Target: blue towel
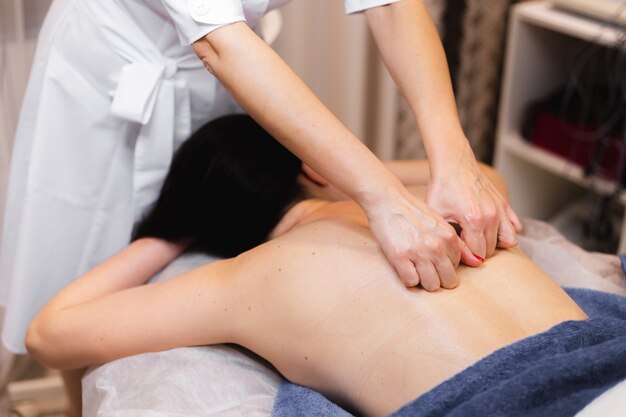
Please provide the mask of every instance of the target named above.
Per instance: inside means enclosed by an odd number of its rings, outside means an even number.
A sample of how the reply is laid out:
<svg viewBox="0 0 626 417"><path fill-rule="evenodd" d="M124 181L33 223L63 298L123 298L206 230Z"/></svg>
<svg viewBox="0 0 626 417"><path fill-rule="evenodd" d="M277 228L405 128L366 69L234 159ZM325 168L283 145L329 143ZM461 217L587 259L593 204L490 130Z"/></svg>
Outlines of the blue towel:
<svg viewBox="0 0 626 417"><path fill-rule="evenodd" d="M626 298L608 293L586 289L572 288L564 288L568 294L585 312L590 318L609 317L626 320Z"/></svg>
<svg viewBox="0 0 626 417"><path fill-rule="evenodd" d="M567 289L569 294L589 316L589 320L564 322L541 334L530 337L503 348L476 363L395 412L391 417L445 416L572 416L605 391L626 378L626 299L615 295L589 290ZM307 388L284 382L280 388L273 408L273 417L346 417L350 414L318 393Z"/></svg>
<svg viewBox="0 0 626 417"><path fill-rule="evenodd" d="M285 381L281 385L274 403L272 417L354 417L349 413L327 399L321 394L311 389Z"/></svg>

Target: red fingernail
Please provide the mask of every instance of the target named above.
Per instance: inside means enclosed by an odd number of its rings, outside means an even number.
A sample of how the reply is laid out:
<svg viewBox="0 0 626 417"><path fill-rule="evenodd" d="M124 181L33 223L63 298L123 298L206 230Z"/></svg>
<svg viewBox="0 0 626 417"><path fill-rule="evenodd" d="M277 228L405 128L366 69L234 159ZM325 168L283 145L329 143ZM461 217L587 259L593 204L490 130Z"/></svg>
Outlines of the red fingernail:
<svg viewBox="0 0 626 417"><path fill-rule="evenodd" d="M475 258L481 262L484 262L484 258L483 258L476 254L473 254Z"/></svg>

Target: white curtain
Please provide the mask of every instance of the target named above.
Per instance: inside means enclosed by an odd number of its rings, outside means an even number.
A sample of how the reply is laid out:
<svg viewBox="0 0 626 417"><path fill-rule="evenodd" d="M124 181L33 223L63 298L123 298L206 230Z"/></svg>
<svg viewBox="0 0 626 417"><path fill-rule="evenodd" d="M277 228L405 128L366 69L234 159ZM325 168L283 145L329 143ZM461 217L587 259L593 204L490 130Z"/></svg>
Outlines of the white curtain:
<svg viewBox="0 0 626 417"><path fill-rule="evenodd" d="M20 108L29 73L34 52L37 33L52 0L0 0L0 241L2 237L2 222L4 210L4 202L12 144ZM3 390L11 375L13 356L0 345L0 390ZM0 327L4 311L0 310Z"/></svg>
<svg viewBox="0 0 626 417"><path fill-rule="evenodd" d="M12 143L21 104L28 77L35 48L36 39L39 29L52 0L0 0L0 219L3 218L4 200ZM1 240L2 225L0 221L0 238Z"/></svg>

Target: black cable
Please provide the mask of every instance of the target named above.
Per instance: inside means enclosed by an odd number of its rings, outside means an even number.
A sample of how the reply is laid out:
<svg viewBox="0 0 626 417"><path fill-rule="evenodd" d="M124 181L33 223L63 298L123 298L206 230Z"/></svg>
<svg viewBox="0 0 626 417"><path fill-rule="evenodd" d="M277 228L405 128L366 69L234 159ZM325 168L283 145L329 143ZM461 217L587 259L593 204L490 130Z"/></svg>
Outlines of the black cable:
<svg viewBox="0 0 626 417"><path fill-rule="evenodd" d="M557 116L561 122L561 130L572 140L567 159L573 162L582 145L589 142L597 143L594 154L584 172L589 181L586 193L592 207L589 213L589 221L584 223L584 230L594 248L612 251L617 241L610 214L616 201L623 195L626 179L626 26L613 26L619 29L617 42L610 47L601 45L599 41L602 34L598 34L596 39L584 44L577 54L570 76L564 88ZM597 187L594 183L601 176L616 173L615 190L598 199ZM621 146L617 167L602 167L613 146ZM586 131L580 127L592 127L593 131ZM619 11L619 15L626 9L625 5ZM601 30L609 26L608 22L602 26ZM609 172L610 168L616 168L615 172ZM615 142L615 133L620 139Z"/></svg>

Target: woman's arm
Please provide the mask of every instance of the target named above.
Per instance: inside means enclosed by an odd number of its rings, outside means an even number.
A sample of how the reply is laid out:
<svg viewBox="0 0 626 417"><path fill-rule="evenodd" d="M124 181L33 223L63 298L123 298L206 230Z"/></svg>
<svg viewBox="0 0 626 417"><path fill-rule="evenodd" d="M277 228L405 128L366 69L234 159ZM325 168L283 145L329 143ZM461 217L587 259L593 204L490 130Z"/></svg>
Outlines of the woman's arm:
<svg viewBox="0 0 626 417"><path fill-rule="evenodd" d="M369 9L365 13L371 30L387 67L413 111L423 137L430 164L431 179L427 201L448 220L458 222L464 229L463 237L473 252L483 257L493 255L497 243L502 247L515 246L517 232L521 231L521 223L506 201L498 192L479 168L462 128L459 120L444 52L434 25L423 2L418 0L404 0L386 6Z"/></svg>
<svg viewBox="0 0 626 417"><path fill-rule="evenodd" d="M64 370L77 369L148 351L159 351L178 347L229 341L229 330L217 320L209 326L206 318L214 318L219 315L218 304L207 302L208 296L220 300L219 306L230 301L219 278L224 275L226 261L209 264L167 282L148 285L142 285L151 277L180 253L182 246L157 239L145 238L134 242L117 254L84 275L65 288L48 303L31 323L27 331L26 346L32 356L46 366Z"/></svg>
<svg viewBox="0 0 626 417"><path fill-rule="evenodd" d="M406 285L416 285L422 280L430 283L429 288L439 288L440 282L455 282L455 269L462 254L467 262L477 262L468 250L462 252L462 245L452 228L433 210L424 203L413 198L402 185L384 166L315 96L274 51L243 23L236 23L216 30L194 44L194 49L209 71L213 73L248 113L276 138L315 170L361 206L368 216L371 228L386 255Z"/></svg>

